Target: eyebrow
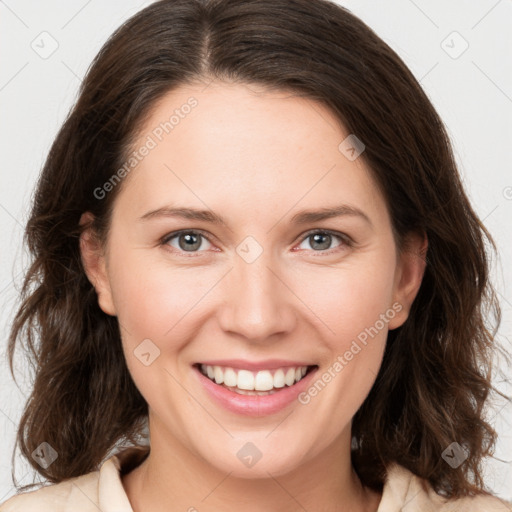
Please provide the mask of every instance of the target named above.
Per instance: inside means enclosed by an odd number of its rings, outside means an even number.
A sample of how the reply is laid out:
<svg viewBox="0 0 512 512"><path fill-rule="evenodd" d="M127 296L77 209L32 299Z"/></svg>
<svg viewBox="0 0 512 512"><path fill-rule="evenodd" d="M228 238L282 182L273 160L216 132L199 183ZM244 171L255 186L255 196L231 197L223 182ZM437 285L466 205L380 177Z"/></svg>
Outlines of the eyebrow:
<svg viewBox="0 0 512 512"><path fill-rule="evenodd" d="M329 207L313 210L304 210L297 213L291 218L290 223L298 225L312 223L331 218L343 216L358 217L362 219L373 227L373 224L368 215L358 208L348 205L337 205L339 206ZM226 220L221 216L210 210L203 210L192 208L176 207L167 206L147 212L137 220L144 221L156 218L177 217L192 220L202 221L220 225L228 226Z"/></svg>

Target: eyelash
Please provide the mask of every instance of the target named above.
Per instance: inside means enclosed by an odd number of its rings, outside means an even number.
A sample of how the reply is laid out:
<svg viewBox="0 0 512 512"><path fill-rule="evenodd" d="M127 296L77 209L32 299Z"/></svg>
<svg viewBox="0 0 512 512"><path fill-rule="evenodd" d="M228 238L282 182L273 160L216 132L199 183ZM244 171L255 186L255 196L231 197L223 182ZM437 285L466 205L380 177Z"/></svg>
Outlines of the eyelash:
<svg viewBox="0 0 512 512"><path fill-rule="evenodd" d="M324 255L329 255L337 252L344 247L349 248L353 246L354 244L353 240L346 234L326 229L315 229L307 232L303 235L299 243L300 244L313 235L318 234L326 234L338 238L342 243L342 245L336 248L327 250L312 251ZM173 239L183 234L190 234L199 235L205 238L208 242L213 243L204 231L195 229L191 229L187 230L181 230L167 234L160 241L161 246L168 246L168 243ZM172 248L171 252L184 255L184 257L196 257L204 251L190 252L179 250Z"/></svg>

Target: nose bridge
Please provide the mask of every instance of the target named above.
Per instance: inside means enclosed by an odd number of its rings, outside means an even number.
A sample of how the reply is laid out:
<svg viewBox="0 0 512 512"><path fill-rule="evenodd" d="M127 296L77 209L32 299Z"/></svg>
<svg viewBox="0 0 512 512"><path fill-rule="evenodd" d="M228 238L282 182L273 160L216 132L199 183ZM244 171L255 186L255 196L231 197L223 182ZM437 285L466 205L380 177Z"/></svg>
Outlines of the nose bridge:
<svg viewBox="0 0 512 512"><path fill-rule="evenodd" d="M282 281L279 269L279 265L272 256L271 251L258 250L255 246L248 245L244 248L243 242L237 250L237 254L234 260L234 268L229 274L225 290L225 309L221 317L222 326L226 331L237 332L250 339L265 339L276 333L282 332L291 329L294 317L290 300L292 295Z"/></svg>

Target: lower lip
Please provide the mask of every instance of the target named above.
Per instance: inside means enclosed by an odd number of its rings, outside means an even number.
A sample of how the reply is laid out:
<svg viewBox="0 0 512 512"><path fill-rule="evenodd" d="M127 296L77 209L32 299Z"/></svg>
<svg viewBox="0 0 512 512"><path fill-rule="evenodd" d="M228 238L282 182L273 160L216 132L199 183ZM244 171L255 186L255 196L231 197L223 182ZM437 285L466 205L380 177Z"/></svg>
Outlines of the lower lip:
<svg viewBox="0 0 512 512"><path fill-rule="evenodd" d="M193 368L205 390L217 403L226 409L241 415L254 416L263 416L273 414L282 410L296 400L299 394L308 388L312 379L318 368L317 366L307 374L298 382L292 386L286 386L272 394L260 396L261 395L245 395L239 394L215 383L203 374L198 367L194 366Z"/></svg>

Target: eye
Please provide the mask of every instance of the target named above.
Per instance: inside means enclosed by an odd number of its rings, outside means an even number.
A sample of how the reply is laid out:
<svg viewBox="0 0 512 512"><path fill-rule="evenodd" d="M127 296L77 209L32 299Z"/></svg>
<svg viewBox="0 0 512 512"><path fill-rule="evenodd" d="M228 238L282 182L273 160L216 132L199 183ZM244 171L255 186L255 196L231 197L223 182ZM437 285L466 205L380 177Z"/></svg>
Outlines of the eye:
<svg viewBox="0 0 512 512"><path fill-rule="evenodd" d="M346 247L347 248L352 246L352 240L348 235L328 230L314 230L305 234L302 239L301 245L305 242L311 240L310 244L314 252L318 252L330 254L340 248ZM208 238L208 236L201 231L197 230L181 230L183 231L174 232L167 235L161 240L161 245L171 246L174 250L173 252L181 252L194 253L203 252L198 249L204 248L203 240L212 245ZM341 242L333 250L329 250L332 244L333 239L337 239Z"/></svg>
<svg viewBox="0 0 512 512"><path fill-rule="evenodd" d="M326 251L326 249L330 249L333 239L337 239L341 241L335 249L345 246L346 247L352 247L352 242L348 235L327 230L314 230L306 233L301 244L307 241L311 241L309 246L313 247L314 252L325 252L329 254L337 251Z"/></svg>
<svg viewBox="0 0 512 512"><path fill-rule="evenodd" d="M181 231L169 234L161 241L162 245L169 245L178 251L191 252L201 252L197 251L203 246L202 240L206 240L211 245L206 236L199 231L195 230L188 230L186 231ZM175 238L178 245L177 247L171 243Z"/></svg>

